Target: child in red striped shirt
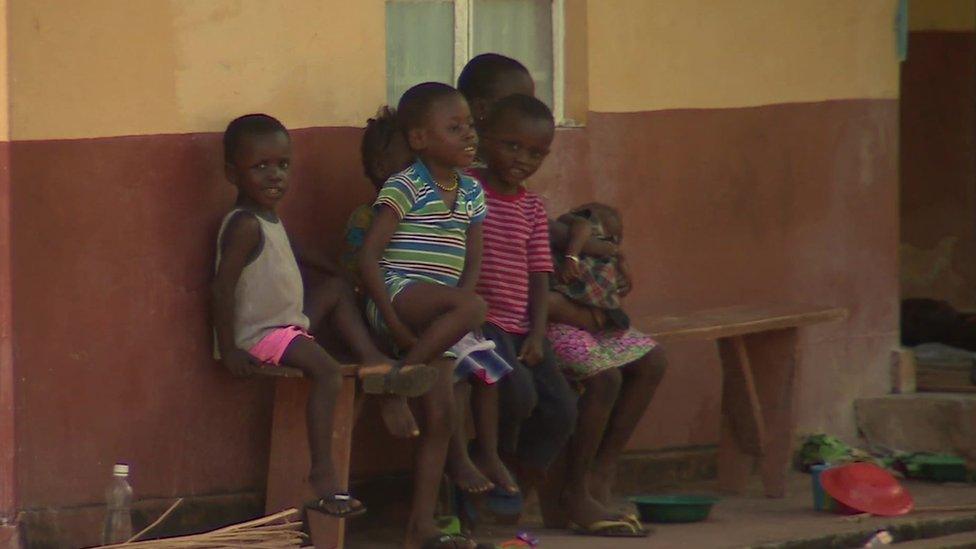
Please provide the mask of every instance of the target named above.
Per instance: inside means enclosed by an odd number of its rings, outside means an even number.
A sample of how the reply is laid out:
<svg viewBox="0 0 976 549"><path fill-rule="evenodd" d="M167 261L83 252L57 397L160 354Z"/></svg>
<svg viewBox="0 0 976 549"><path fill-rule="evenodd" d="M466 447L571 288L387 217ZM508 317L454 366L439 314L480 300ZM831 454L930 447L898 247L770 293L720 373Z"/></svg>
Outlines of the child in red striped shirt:
<svg viewBox="0 0 976 549"><path fill-rule="evenodd" d="M505 97L494 103L480 127L481 153L488 167L473 171L485 188L488 214L483 224L483 254L481 274L476 289L489 306L483 335L496 343L496 349L515 369L499 383L499 404L500 424L498 448L517 465L518 481L524 492L543 480L546 471L564 447L576 423L576 395L558 368L545 338L547 323L547 297L553 265L549 246L548 219L541 198L523 187L523 182L536 172L547 155L554 136L554 118L548 107L533 96L517 94ZM501 475L503 470L479 462L486 475ZM497 485L507 484L492 476Z"/></svg>

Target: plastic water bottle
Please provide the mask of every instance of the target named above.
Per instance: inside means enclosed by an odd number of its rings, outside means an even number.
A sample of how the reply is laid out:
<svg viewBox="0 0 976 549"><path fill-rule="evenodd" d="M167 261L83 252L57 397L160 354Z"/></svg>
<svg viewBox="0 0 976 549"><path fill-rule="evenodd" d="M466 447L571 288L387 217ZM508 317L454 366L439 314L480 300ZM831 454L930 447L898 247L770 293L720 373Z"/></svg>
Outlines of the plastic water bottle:
<svg viewBox="0 0 976 549"><path fill-rule="evenodd" d="M129 466L121 463L114 465L112 480L106 490L107 511L102 538L103 544L123 543L132 537L131 505L133 494L132 488L128 482Z"/></svg>

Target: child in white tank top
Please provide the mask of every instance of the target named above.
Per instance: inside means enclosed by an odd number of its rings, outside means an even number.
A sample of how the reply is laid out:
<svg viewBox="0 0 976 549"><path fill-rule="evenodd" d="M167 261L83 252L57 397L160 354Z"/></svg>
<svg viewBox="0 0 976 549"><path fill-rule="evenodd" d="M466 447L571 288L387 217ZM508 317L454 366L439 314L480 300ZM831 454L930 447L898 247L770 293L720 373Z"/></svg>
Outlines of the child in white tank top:
<svg viewBox="0 0 976 549"><path fill-rule="evenodd" d="M247 375L256 368L282 365L299 368L311 382L307 420L312 464L309 479L317 498L306 507L338 517L352 517L366 512L363 504L342 490L333 465L331 448L334 406L342 383L339 363L311 336L325 319L329 319L363 364L358 373L366 392L418 396L431 388L438 371L427 366L402 366L394 363L376 348L363 321L349 286L338 275L305 293L300 272L289 239L275 209L287 190L292 148L288 132L280 122L265 114L252 114L233 120L224 133L225 175L239 190L234 210L225 216L218 237L216 273L213 284L213 313L216 343L215 354L234 374ZM325 257L302 257L307 265L335 276L337 270Z"/></svg>

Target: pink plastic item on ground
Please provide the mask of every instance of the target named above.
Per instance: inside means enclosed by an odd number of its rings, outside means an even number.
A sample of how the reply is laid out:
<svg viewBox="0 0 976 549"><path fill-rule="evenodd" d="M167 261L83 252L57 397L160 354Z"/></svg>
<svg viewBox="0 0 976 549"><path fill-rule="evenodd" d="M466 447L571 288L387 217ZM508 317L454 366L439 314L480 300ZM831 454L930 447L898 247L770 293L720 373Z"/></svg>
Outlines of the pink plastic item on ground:
<svg viewBox="0 0 976 549"><path fill-rule="evenodd" d="M838 502L858 513L868 513L880 516L895 516L907 514L914 508L913 498L891 474L882 468L870 463L853 463L828 469L821 474L821 483L825 491Z"/></svg>

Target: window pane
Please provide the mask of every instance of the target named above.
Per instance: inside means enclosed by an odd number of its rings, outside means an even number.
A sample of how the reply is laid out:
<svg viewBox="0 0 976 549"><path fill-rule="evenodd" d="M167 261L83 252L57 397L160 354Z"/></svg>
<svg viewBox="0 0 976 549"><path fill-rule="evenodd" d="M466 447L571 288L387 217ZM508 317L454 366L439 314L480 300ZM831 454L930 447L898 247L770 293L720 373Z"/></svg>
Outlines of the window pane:
<svg viewBox="0 0 976 549"><path fill-rule="evenodd" d="M386 50L387 100L391 106L396 106L402 93L412 86L425 81L437 81L453 85L454 61L454 18L453 3L449 0L415 1L399 1L393 0L386 3Z"/></svg>
<svg viewBox="0 0 976 549"><path fill-rule="evenodd" d="M548 105L553 107L552 3L548 0L473 0L471 56L493 51L519 60L529 69L536 85L536 95Z"/></svg>

